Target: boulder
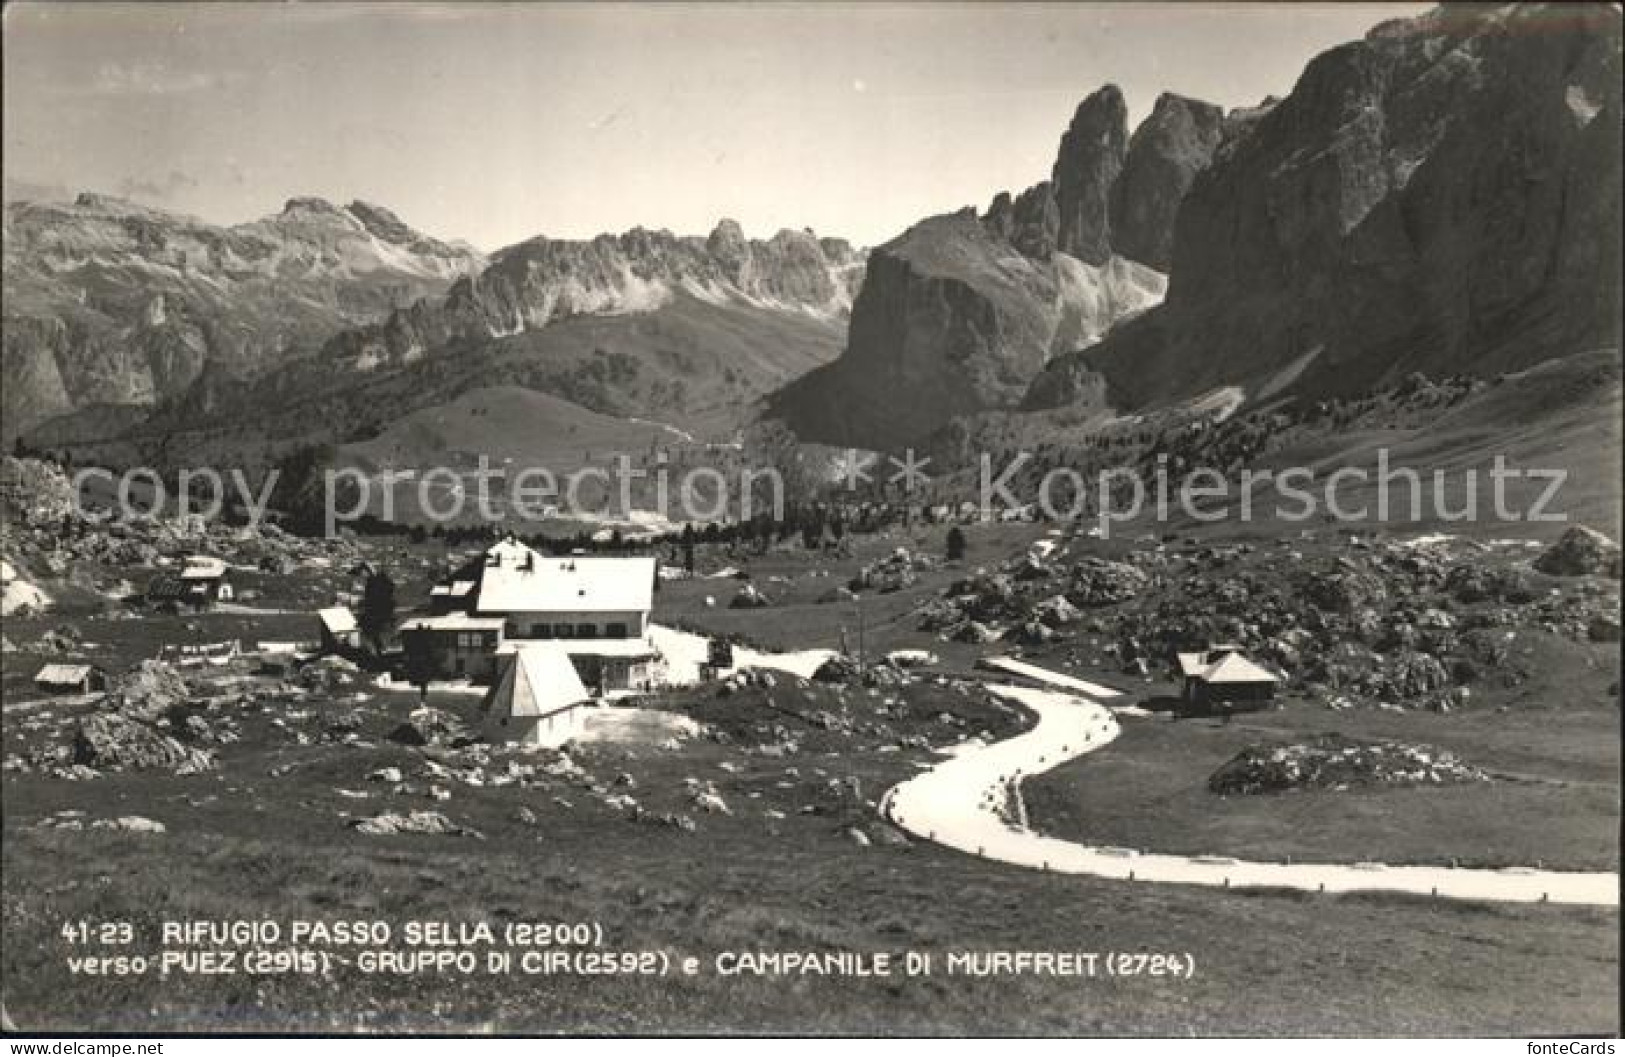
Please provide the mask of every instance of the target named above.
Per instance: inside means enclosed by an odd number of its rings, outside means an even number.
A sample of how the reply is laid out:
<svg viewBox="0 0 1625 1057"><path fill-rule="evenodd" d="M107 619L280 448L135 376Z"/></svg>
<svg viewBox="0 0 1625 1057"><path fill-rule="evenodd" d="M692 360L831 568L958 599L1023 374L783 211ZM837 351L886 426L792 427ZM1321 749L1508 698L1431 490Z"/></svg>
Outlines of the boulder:
<svg viewBox="0 0 1625 1057"><path fill-rule="evenodd" d="M955 641L974 644L982 644L994 641L999 637L999 632L985 624L977 621L969 621L956 631L952 637Z"/></svg>
<svg viewBox="0 0 1625 1057"><path fill-rule="evenodd" d="M729 608L759 608L769 606L771 602L767 596L750 583L744 583L729 602Z"/></svg>
<svg viewBox="0 0 1625 1057"><path fill-rule="evenodd" d="M1427 654L1415 653L1406 653L1398 656L1390 664L1387 674L1389 686L1393 693L1403 698L1419 699L1442 693L1451 686L1450 673L1438 659Z"/></svg>
<svg viewBox="0 0 1625 1057"><path fill-rule="evenodd" d="M110 700L112 707L126 715L148 720L157 719L188 699L188 688L184 679L174 666L158 660L144 660L123 678Z"/></svg>
<svg viewBox="0 0 1625 1057"><path fill-rule="evenodd" d="M82 721L76 731L72 748L73 762L98 769L169 770L179 774L197 773L211 768L214 760L208 752L187 746L145 722L125 715L114 713L93 715Z"/></svg>
<svg viewBox="0 0 1625 1057"><path fill-rule="evenodd" d="M1056 633L1050 626L1036 620L1026 622L1006 633L1006 638L1011 639L1025 645L1041 645L1050 641L1056 637Z"/></svg>
<svg viewBox="0 0 1625 1057"><path fill-rule="evenodd" d="M389 735L389 739L400 744L412 746L465 744L470 738L462 721L452 714L443 710L431 707L423 707L413 711L405 722L396 727Z"/></svg>
<svg viewBox="0 0 1625 1057"><path fill-rule="evenodd" d="M91 824L91 829L107 829L138 833L159 834L165 833L167 828L163 823L141 816L131 816L97 820Z"/></svg>
<svg viewBox="0 0 1625 1057"><path fill-rule="evenodd" d="M846 654L838 654L831 657L818 667L812 675L814 681L828 683L845 683L856 679L859 673L859 666L856 659Z"/></svg>
<svg viewBox="0 0 1625 1057"><path fill-rule="evenodd" d="M1090 608L1112 605L1129 600L1148 587L1150 581L1147 574L1133 565L1096 558L1084 558L1073 567L1070 586L1066 592L1067 599L1075 605Z"/></svg>
<svg viewBox="0 0 1625 1057"><path fill-rule="evenodd" d="M1618 614L1600 614L1593 617L1587 628L1588 639L1595 642L1621 642L1621 622Z"/></svg>
<svg viewBox="0 0 1625 1057"><path fill-rule="evenodd" d="M1564 576L1601 575L1619 579L1621 574L1620 548L1617 544L1601 533L1584 526L1574 526L1567 530L1560 540L1534 561L1534 569L1549 575Z"/></svg>
<svg viewBox="0 0 1625 1057"><path fill-rule="evenodd" d="M370 818L353 820L348 825L358 832L370 835L412 834L469 836L482 839L482 834L474 829L454 823L441 813L428 811L412 811L405 813L385 813Z"/></svg>
<svg viewBox="0 0 1625 1057"><path fill-rule="evenodd" d="M1034 607L1033 614L1036 619L1051 627L1058 628L1076 623L1083 618L1083 611L1073 604L1063 595L1057 594L1040 602Z"/></svg>
<svg viewBox="0 0 1625 1057"><path fill-rule="evenodd" d="M1387 599L1387 590L1382 579L1372 573L1346 571L1329 575L1305 575L1299 581L1299 589L1306 600L1319 609L1332 613L1351 614L1379 606Z"/></svg>

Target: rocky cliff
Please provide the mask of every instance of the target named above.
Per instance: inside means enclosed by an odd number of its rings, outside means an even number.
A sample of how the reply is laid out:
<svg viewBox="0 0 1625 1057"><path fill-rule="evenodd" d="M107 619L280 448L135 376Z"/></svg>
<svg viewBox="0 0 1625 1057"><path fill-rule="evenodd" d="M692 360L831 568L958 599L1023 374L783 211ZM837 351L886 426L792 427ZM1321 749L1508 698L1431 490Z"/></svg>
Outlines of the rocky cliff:
<svg viewBox="0 0 1625 1057"><path fill-rule="evenodd" d="M1111 241L1119 254L1164 272L1170 270L1174 229L1178 210L1197 174L1208 165L1225 132L1225 115L1220 107L1165 92L1155 103L1152 114L1136 129L1125 154L1122 168L1111 188Z"/></svg>
<svg viewBox="0 0 1625 1057"><path fill-rule="evenodd" d="M343 208L313 197L294 199L278 214L248 224L220 227L102 195L84 194L71 204L11 203L4 210L4 398L0 408L0 430L8 438L44 418L99 404L150 404L186 389L209 363L244 372L264 369L285 353L316 347L336 332L437 292L484 263L478 251L421 235L384 208L359 202Z"/></svg>
<svg viewBox="0 0 1625 1057"><path fill-rule="evenodd" d="M1146 407L1233 385L1254 399L1290 392L1322 397L1364 390L1414 372L1496 374L1589 348L1619 346L1621 23L1617 6L1443 7L1418 19L1391 22L1310 62L1291 94L1277 104L1234 117L1211 164L1197 174L1180 209L1171 250L1172 281L1165 304L1116 331L1094 349L1059 360L1033 386L1028 403L1053 407L1070 393L1108 391L1118 409Z"/></svg>
<svg viewBox="0 0 1625 1057"><path fill-rule="evenodd" d="M775 396L770 409L805 440L873 448L896 447L918 441L956 416L1016 405L1053 355L1092 345L1120 320L1157 304L1167 282L1161 270L1181 197L1219 143L1225 124L1218 108L1166 94L1130 140L1124 98L1111 84L1082 101L1061 140L1051 177L1016 196L999 193L980 217L973 210L927 219L870 255L867 277L855 303L846 351L836 363L816 370Z"/></svg>

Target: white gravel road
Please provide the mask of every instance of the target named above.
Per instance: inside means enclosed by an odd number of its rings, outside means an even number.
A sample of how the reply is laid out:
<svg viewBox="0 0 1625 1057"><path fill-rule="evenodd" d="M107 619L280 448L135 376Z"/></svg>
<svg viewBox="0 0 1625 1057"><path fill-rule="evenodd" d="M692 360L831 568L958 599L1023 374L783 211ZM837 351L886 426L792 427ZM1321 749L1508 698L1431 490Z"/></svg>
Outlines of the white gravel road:
<svg viewBox="0 0 1625 1057"><path fill-rule="evenodd" d="M1004 822L992 806L1005 802L1009 784L1110 744L1121 730L1109 709L1081 695L995 685L992 690L1031 709L1039 717L1035 727L1022 735L983 747L964 746L943 762L890 790L881 808L903 830L959 850L1012 864L1067 873L1143 882L1228 887L1271 887L1315 891L1391 891L1455 899L1618 906L1620 880L1615 872L1560 872L1528 868L1458 869L1443 867L1248 862L1219 855L1187 856L1085 845L1045 836Z"/></svg>

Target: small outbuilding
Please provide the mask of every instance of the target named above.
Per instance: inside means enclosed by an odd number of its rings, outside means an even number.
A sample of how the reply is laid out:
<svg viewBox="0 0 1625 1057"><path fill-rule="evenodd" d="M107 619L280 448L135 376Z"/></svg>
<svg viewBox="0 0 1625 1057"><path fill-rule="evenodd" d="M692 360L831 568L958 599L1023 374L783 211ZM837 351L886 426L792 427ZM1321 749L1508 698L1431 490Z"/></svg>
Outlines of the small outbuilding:
<svg viewBox="0 0 1625 1057"><path fill-rule="evenodd" d="M187 586L190 600L202 607L216 602L229 602L233 600L234 592L229 575L229 571L224 561L216 557L196 555L187 558L178 578Z"/></svg>
<svg viewBox="0 0 1625 1057"><path fill-rule="evenodd" d="M342 653L357 650L360 646L360 633L357 619L348 607L338 606L319 610L317 614L320 625L320 645L322 653Z"/></svg>
<svg viewBox="0 0 1625 1057"><path fill-rule="evenodd" d="M178 574L156 576L147 586L145 597L149 604L176 608L185 605L201 610L208 608L217 602L231 602L235 596L227 566L221 559L205 556L193 556L188 558Z"/></svg>
<svg viewBox="0 0 1625 1057"><path fill-rule="evenodd" d="M499 677L482 704L482 727L487 740L494 743L515 743L533 747L556 747L582 733L591 697L568 654L562 648L551 646L525 646L505 655Z"/></svg>
<svg viewBox="0 0 1625 1057"><path fill-rule="evenodd" d="M1272 701L1281 680L1277 676L1245 657L1238 646L1226 644L1213 646L1203 651L1177 654L1178 666L1184 681L1183 702L1189 710L1205 712L1218 710L1231 711L1266 708Z"/></svg>
<svg viewBox="0 0 1625 1057"><path fill-rule="evenodd" d="M108 679L104 670L93 664L69 664L53 663L43 666L34 678L35 685L42 691L59 694L86 694L105 691Z"/></svg>

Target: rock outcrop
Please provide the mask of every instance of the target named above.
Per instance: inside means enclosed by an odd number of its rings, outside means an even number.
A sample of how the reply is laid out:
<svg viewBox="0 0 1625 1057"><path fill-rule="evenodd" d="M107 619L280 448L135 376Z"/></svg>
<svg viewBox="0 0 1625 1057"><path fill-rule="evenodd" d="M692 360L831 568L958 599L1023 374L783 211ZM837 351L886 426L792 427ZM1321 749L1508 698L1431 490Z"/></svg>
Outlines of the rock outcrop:
<svg viewBox="0 0 1625 1057"><path fill-rule="evenodd" d="M1367 741L1328 733L1302 743L1248 747L1214 772L1208 780L1209 791L1222 795L1254 795L1310 790L1340 791L1377 786L1420 786L1489 781L1489 775L1447 751L1430 746L1389 741Z"/></svg>
<svg viewBox="0 0 1625 1057"><path fill-rule="evenodd" d="M1057 248L1088 264L1103 265L1113 253L1111 206L1115 189L1127 152L1127 107L1119 87L1109 84L1084 100L1063 136L1051 178L1058 212Z"/></svg>
<svg viewBox="0 0 1625 1057"><path fill-rule="evenodd" d="M1170 260L1175 281L1165 304L1074 359L1103 376L1118 410L1146 408L1235 384L1248 394L1293 392L1315 398L1361 392L1417 372L1436 378L1461 373L1493 375L1587 349L1618 346L1620 309L1621 14L1616 6L1450 5L1416 19L1383 24L1360 41L1330 50L1311 61L1289 97L1233 118L1211 163L1195 177L1179 211ZM1077 388L1037 382L1034 401ZM1062 360L1054 368L1076 373L1076 365Z"/></svg>
<svg viewBox="0 0 1625 1057"><path fill-rule="evenodd" d="M1178 210L1197 174L1208 166L1226 131L1222 108L1168 92L1158 98L1151 115L1135 130L1111 195L1111 243L1119 254L1166 273L1171 267L1174 230Z"/></svg>
<svg viewBox="0 0 1625 1057"><path fill-rule="evenodd" d="M208 770L213 766L213 758L208 752L188 746L141 720L115 713L91 715L81 722L75 733L72 749L72 762L96 769L171 770L178 774L192 774Z"/></svg>
<svg viewBox="0 0 1625 1057"><path fill-rule="evenodd" d="M1554 545L1539 556L1532 565L1536 570L1556 576L1602 575L1617 579L1621 576L1621 551L1619 546L1603 534L1584 526L1573 526Z"/></svg>

